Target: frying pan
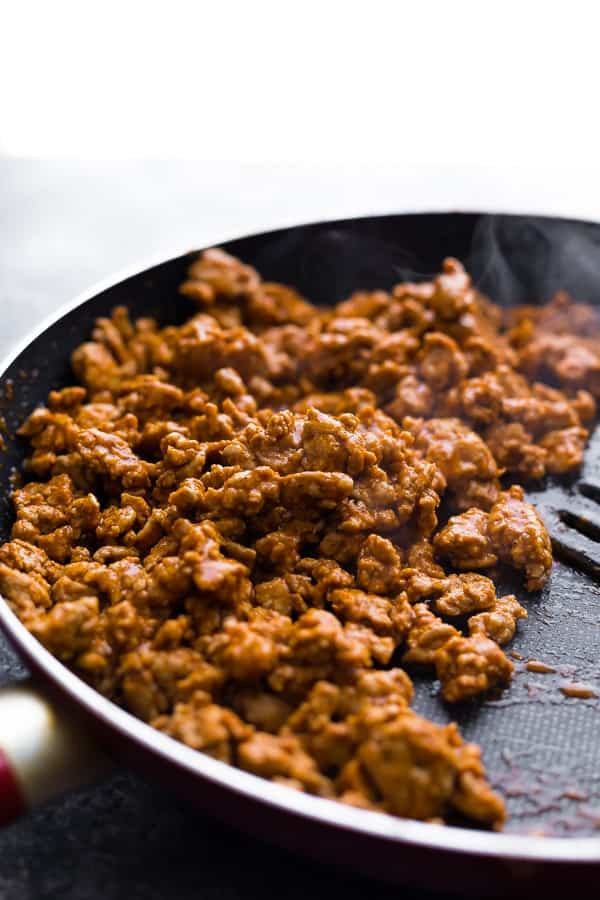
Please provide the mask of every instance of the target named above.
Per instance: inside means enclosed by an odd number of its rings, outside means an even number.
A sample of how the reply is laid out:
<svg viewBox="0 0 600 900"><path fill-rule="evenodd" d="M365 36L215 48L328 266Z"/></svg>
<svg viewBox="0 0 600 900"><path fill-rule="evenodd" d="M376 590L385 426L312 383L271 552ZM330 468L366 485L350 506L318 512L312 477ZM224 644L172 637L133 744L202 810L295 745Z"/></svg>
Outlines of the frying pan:
<svg viewBox="0 0 600 900"><path fill-rule="evenodd" d="M330 862L406 884L491 896L582 886L600 875L600 713L598 700L566 697L559 690L565 679L599 683L600 589L584 568L557 561L549 584L539 596L520 595L530 614L509 649L517 663L514 682L500 697L447 709L431 679L416 677L416 710L437 721L457 720L466 739L481 743L491 780L505 793L511 820L500 835L464 827L431 825L362 810L303 794L243 772L195 751L158 732L99 695L53 657L30 635L0 598L0 622L8 638L29 666L33 680L0 692L0 818L6 822L53 792L76 783L101 764L102 752L139 769L208 812L251 833ZM437 272L444 256L455 255L466 263L478 285L501 303L546 301L555 289L567 288L577 299L600 303L600 225L572 220L454 213L428 213L382 216L304 225L231 241L221 246L257 268L265 278L293 285L315 302L334 302L361 288L389 287L403 278L417 279ZM0 470L0 542L8 539L13 518L9 495L15 470L21 467L27 448L14 434L21 421L53 390L73 381L68 358L73 348L88 338L96 318L125 303L134 317L152 315L162 323L183 321L194 309L176 291L193 256L189 252L102 286L73 302L35 332L0 368L0 412L6 421L6 450ZM571 485L559 482L551 486L568 505ZM543 663L548 672L532 672L526 665L531 659Z"/></svg>

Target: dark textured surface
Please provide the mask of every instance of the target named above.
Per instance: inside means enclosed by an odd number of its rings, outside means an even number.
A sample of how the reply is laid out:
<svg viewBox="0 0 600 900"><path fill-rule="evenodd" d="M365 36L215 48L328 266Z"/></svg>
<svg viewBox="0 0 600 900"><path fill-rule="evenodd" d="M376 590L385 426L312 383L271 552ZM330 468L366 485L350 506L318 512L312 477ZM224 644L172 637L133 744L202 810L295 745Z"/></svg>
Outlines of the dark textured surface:
<svg viewBox="0 0 600 900"><path fill-rule="evenodd" d="M163 793L126 774L118 774L107 783L58 802L0 835L0 896L10 898L68 898L250 897L278 891L285 881L287 896L330 896L333 887L347 889L350 899L373 889L356 879L342 884L339 875L253 843L180 806ZM521 656L513 685L500 698L449 713L439 701L435 684L426 679L418 684L418 709L438 720L457 717L467 738L482 742L493 780L506 791L512 818L509 828L575 834L594 832L600 818L600 709L597 701L568 699L559 691L562 681L584 681L600 689L600 589L589 578L557 564L551 584L540 597L527 598L530 619L522 625L511 649ZM1 306L26 321L27 298L50 289L57 303L69 298L91 275L86 259L86 246L97 267L98 242L108 249L103 255L104 274L112 269L111 257L120 263L130 243L132 258L141 255L134 211L129 209L121 225L106 212L116 193L93 191L90 199L98 210L99 231L89 227L82 238L79 215L85 204L86 179L53 169L37 171L27 179L16 164L0 168L0 181L11 204L0 204ZM366 258L334 231L300 257L286 238L271 257L264 249L247 244L245 257L258 261L271 277L300 282L323 277L339 292L348 290L335 271L323 271L321 260L337 252L345 260L344 275L360 282L372 278L355 260ZM453 230L425 257L409 252L389 272L390 279L406 271L434 270L441 253L459 252L468 236ZM57 263L55 241L45 251L44 230L58 232L65 247L76 246L78 253ZM4 682L19 676L23 671L3 644L0 665ZM558 668L555 673L540 675L527 671L525 662L534 658ZM286 278L278 270L280 256L293 252L296 270ZM30 378L20 386L25 400L48 386L44 377L35 388ZM377 231L366 236L365 251L383 252ZM156 209L155 230L150 237L147 221L139 230L157 243L161 217ZM182 192L185 184L171 171L173 190ZM152 195L151 179L141 171L139 179L146 178L144 196ZM386 248L376 262L379 269L390 254ZM575 791L586 799L573 800L563 795ZM75 336L73 332L60 342L65 347ZM388 888L377 888L379 896L387 896ZM30 245L35 235L35 255Z"/></svg>

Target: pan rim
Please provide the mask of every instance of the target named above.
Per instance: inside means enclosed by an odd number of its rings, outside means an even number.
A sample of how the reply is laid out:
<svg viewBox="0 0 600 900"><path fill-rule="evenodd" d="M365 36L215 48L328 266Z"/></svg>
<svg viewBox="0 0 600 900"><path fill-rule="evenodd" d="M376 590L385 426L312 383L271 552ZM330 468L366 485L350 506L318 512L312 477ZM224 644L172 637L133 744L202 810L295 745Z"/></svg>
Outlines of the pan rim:
<svg viewBox="0 0 600 900"><path fill-rule="evenodd" d="M600 863L600 839L596 837L572 838L489 832L421 822L357 808L332 800L312 796L272 782L205 755L157 731L100 694L49 653L27 630L0 594L0 625L23 655L34 660L40 671L88 713L116 732L160 758L161 762L174 764L191 776L200 776L227 790L249 798L263 805L328 826L386 841L428 849L514 861L553 863ZM59 320L102 293L126 280L199 250L177 248L167 256L163 253L127 267L116 274L100 280L59 307L21 338L0 363L0 378L27 347ZM435 209L355 216L283 226L236 237L221 237L215 244L269 235L285 230L309 226L334 226L345 222L413 215L489 215L490 211ZM538 217L567 221L592 222L587 219L546 214ZM514 212L492 214L521 215Z"/></svg>

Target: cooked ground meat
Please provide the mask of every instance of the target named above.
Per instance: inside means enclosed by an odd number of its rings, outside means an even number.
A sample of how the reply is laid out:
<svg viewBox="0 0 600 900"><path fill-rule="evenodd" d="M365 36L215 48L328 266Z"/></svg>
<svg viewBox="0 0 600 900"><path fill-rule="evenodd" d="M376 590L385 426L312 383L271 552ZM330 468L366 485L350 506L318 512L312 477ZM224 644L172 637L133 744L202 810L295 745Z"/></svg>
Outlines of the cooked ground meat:
<svg viewBox="0 0 600 900"><path fill-rule="evenodd" d="M482 634L491 639L500 645L507 643L512 639L516 631L517 620L528 617L527 612L514 595L509 595L497 599L492 607L477 615L473 615L468 622L470 635Z"/></svg>
<svg viewBox="0 0 600 900"><path fill-rule="evenodd" d="M393 291L361 291L333 308L316 308L290 287L263 282L256 271L216 249L195 261L180 291L198 304L199 312L184 325L161 328L149 318L131 322L124 307L97 322L90 341L73 351L72 366L80 385L50 392L47 406L34 411L20 431L31 444L27 483L13 493L16 518L11 541L0 548L0 591L33 634L84 679L156 728L204 753L300 790L393 814L440 822L457 814L499 828L504 818L504 803L488 784L477 747L463 743L456 727L430 723L411 710L412 682L398 661L435 670L448 703L502 687L513 668L501 649L527 613L514 596L498 597L490 575L505 564L523 573L526 591L540 590L549 576L552 559L549 539L540 517L512 480L569 472L579 466L600 388L599 327L592 310L561 296L546 308L525 307L505 315L475 290L459 262L450 259L431 283L398 285Z"/></svg>
<svg viewBox="0 0 600 900"><path fill-rule="evenodd" d="M499 683L507 682L512 675L513 665L494 641L480 634L476 634L469 637L456 636L447 641L436 651L434 660L437 675L441 682L443 695L446 700L452 702L482 693Z"/></svg>

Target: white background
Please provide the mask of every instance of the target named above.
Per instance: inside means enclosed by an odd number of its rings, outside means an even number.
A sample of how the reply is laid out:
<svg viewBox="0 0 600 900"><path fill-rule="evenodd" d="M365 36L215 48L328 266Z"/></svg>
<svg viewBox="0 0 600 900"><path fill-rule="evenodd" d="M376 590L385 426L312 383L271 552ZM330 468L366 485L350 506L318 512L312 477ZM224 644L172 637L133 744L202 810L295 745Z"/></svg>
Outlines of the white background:
<svg viewBox="0 0 600 900"><path fill-rule="evenodd" d="M0 155L76 160L194 160L194 191L207 202L199 203L196 229L181 240L206 241L296 221L393 210L451 208L563 213L600 218L598 171L600 102L598 19L595 2L444 0L304 0L297 2L258 0L156 0L0 2ZM148 250L151 254L169 248L181 238L165 232Z"/></svg>
<svg viewBox="0 0 600 900"><path fill-rule="evenodd" d="M0 218L5 224L0 259L0 350L13 345L35 322L93 282L146 259L279 225L388 211L462 209L562 214L600 219L598 172L600 93L597 4L589 0L483 2L479 0L295 0L189 0L78 0L0 0L0 156L32 160L0 164ZM152 160L171 160L153 177ZM56 165L35 161L55 157Z"/></svg>
<svg viewBox="0 0 600 900"><path fill-rule="evenodd" d="M85 2L0 2L0 153L17 156L95 159L190 159L214 164L235 182L237 164L257 163L279 172L287 193L284 212L296 217L373 211L382 208L487 207L600 215L600 194L597 183L599 98L597 5L589 0L500 2L409 0L305 0L298 2L255 0L165 0ZM283 199L269 197L264 209L256 211L256 226L281 220ZM315 176L306 198L306 178Z"/></svg>
<svg viewBox="0 0 600 900"><path fill-rule="evenodd" d="M147 156L264 161L481 164L570 164L597 161L598 39L595 3L584 0L502 2L403 0L304 0L299 3L233 0L82 2L5 2L0 38L0 149L11 154L104 157Z"/></svg>
<svg viewBox="0 0 600 900"><path fill-rule="evenodd" d="M187 157L196 159L299 162L548 165L596 163L598 147L598 33L594 2L584 0L483 2L403 0L304 0L300 2L169 0L34 3L24 0L5 4L0 36L0 149L13 154L103 157Z"/></svg>

